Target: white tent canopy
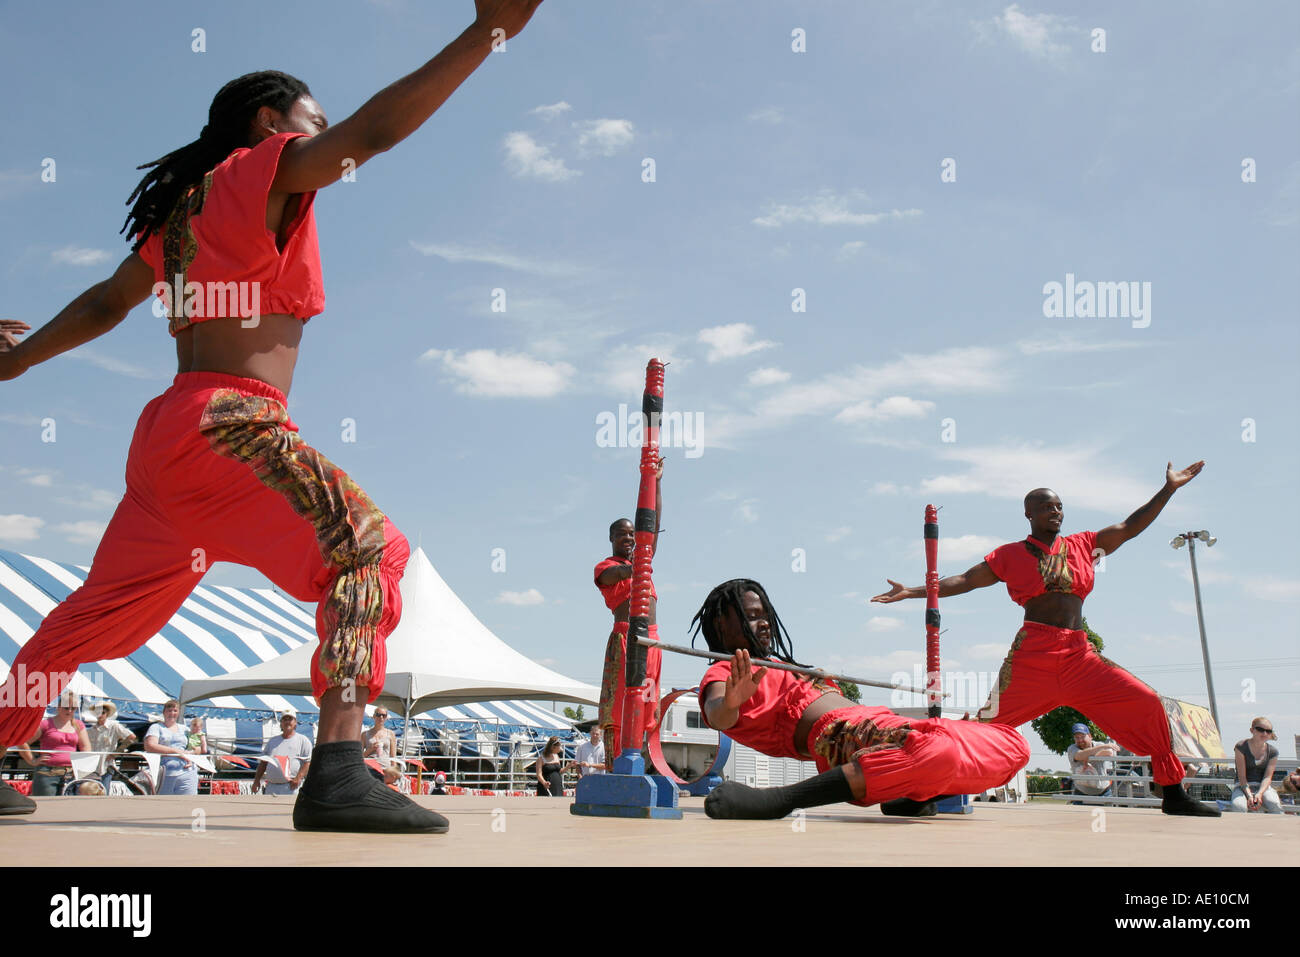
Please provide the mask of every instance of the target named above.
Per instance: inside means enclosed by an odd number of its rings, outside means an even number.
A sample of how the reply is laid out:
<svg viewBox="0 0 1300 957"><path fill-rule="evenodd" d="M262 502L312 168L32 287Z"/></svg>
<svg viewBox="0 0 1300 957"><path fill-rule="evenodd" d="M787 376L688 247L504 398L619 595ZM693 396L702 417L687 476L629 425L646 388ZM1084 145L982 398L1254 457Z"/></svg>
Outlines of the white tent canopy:
<svg viewBox="0 0 1300 957"><path fill-rule="evenodd" d="M437 707L492 699L551 700L597 704L600 689L574 680L542 666L509 647L480 622L438 574L422 549L416 548L409 561L400 586L403 606L401 624L387 639L387 670L384 690L379 700L396 714L406 714L409 700L411 716ZM311 694L309 671L315 643L308 643L262 664L220 676L184 681L180 696L181 703L234 694Z"/></svg>

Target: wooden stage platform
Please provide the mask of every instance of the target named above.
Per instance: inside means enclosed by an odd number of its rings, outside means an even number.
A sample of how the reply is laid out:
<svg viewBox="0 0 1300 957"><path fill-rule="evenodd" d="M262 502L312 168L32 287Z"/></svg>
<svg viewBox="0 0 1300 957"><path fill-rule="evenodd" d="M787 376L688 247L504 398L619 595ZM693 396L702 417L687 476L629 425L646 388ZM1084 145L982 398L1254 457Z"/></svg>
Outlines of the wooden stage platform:
<svg viewBox="0 0 1300 957"><path fill-rule="evenodd" d="M31 816L0 818L0 845L7 865L84 866L442 866L720 865L1095 866L1214 866L1228 861L1274 861L1283 843L1300 836L1300 821L1293 816L1225 814L1221 819L1170 818L1148 809L1108 809L1099 817L1092 808L1042 803L1023 805L977 804L974 814L920 819L886 818L878 810L839 805L772 822L719 822L705 817L702 799L683 798L684 818L679 821L602 819L571 816L568 801L521 797L423 797L419 802L446 815L452 823L449 834L408 836L297 833L292 829L292 797L206 797L46 798Z"/></svg>

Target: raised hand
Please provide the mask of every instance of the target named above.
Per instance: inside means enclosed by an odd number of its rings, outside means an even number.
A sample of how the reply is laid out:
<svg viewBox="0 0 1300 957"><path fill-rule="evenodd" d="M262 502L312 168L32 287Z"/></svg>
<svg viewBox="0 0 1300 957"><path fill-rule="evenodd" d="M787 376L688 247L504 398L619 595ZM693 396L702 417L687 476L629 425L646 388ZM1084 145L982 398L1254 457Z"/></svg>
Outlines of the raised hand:
<svg viewBox="0 0 1300 957"><path fill-rule="evenodd" d="M18 337L29 331L31 327L26 323L18 320L0 319L0 381L14 379L26 369L17 360L12 351L19 345Z"/></svg>
<svg viewBox="0 0 1300 957"><path fill-rule="evenodd" d="M755 694L762 679L766 672L766 668L752 669L749 651L742 649L734 653L731 662L732 668L726 682L724 694L724 704L729 708L737 708Z"/></svg>
<svg viewBox="0 0 1300 957"><path fill-rule="evenodd" d="M1176 489L1186 484L1199 474L1206 463L1202 460L1194 463L1181 471L1175 472L1172 468L1172 462L1167 463L1166 481L1169 486Z"/></svg>
<svg viewBox="0 0 1300 957"><path fill-rule="evenodd" d="M542 0L475 0L477 24L489 30L504 30L506 39L516 36L530 20Z"/></svg>
<svg viewBox="0 0 1300 957"><path fill-rule="evenodd" d="M890 591L873 597L870 601L881 603L891 603L911 597L908 593L908 588L897 582L887 579L887 582L892 586Z"/></svg>

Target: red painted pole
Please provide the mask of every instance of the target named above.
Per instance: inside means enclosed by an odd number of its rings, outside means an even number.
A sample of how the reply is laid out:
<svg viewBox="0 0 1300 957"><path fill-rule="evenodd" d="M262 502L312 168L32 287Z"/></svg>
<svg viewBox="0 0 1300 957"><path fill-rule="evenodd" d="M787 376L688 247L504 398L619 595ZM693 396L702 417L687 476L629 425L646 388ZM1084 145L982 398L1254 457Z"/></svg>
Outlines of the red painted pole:
<svg viewBox="0 0 1300 957"><path fill-rule="evenodd" d="M938 533L937 509L934 505L927 505L925 510L924 539L926 562L926 682L928 713L930 717L940 717L941 683L939 644L940 616L938 608L939 588L939 578L937 567Z"/></svg>
<svg viewBox="0 0 1300 957"><path fill-rule="evenodd" d="M640 464L640 485L634 523L635 540L625 674L626 691L622 718L620 750L641 753L645 708L654 706L645 700L646 682L645 667L647 648L641 641L649 638L649 615L652 587L652 563L656 530L657 495L660 431L663 409L664 363L653 357L647 365L643 405L645 424Z"/></svg>

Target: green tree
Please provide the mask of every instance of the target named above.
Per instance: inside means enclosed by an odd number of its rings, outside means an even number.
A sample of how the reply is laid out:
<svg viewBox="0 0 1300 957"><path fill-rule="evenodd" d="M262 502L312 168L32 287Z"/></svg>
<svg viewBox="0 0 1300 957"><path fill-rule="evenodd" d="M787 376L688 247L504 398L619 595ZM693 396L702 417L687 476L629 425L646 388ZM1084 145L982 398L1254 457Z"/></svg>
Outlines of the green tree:
<svg viewBox="0 0 1300 957"><path fill-rule="evenodd" d="M1049 749L1058 754L1064 754L1073 741L1073 736L1070 729L1074 723L1085 723L1089 725L1094 741L1108 741L1108 737L1086 716L1074 709L1061 706L1030 722L1031 726ZM1100 653L1104 647L1104 640L1092 630L1084 618L1083 627L1088 639Z"/></svg>
<svg viewBox="0 0 1300 957"><path fill-rule="evenodd" d="M581 704L575 709L567 706L562 709L563 714L569 719L576 722L582 721L584 717L584 709Z"/></svg>
<svg viewBox="0 0 1300 957"><path fill-rule="evenodd" d="M845 698L857 703L861 703L861 693L859 687L856 683L845 680L839 680L838 683Z"/></svg>

